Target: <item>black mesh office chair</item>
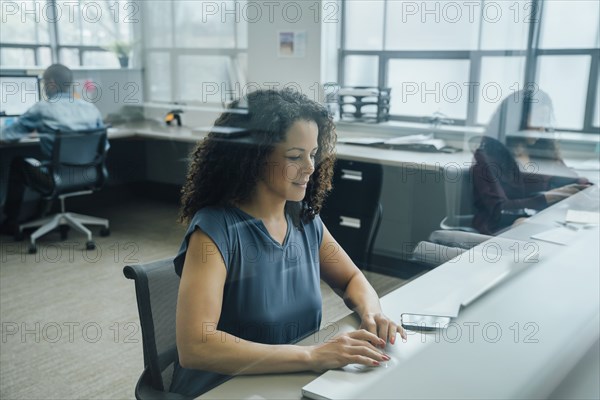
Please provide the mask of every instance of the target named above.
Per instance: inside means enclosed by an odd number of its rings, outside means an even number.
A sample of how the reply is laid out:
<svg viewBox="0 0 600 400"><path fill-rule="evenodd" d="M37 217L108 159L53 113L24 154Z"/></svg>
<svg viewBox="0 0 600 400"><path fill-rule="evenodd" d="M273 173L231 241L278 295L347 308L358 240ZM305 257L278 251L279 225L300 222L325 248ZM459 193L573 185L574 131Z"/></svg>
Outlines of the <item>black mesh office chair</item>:
<svg viewBox="0 0 600 400"><path fill-rule="evenodd" d="M457 230L477 233L478 231L471 226L475 211L473 189L472 174L469 168L461 169L458 179L448 179L445 183L446 207L446 217L440 222L440 228L446 230Z"/></svg>
<svg viewBox="0 0 600 400"><path fill-rule="evenodd" d="M333 236L360 269L370 269L372 250L382 217L382 206L380 202L380 197L383 178L383 167L378 164L365 163L345 160L337 160L335 168L333 182L333 189L326 201L320 214L323 221Z"/></svg>
<svg viewBox="0 0 600 400"><path fill-rule="evenodd" d="M41 194L46 201L60 200L61 212L19 225L17 236L17 240L23 239L23 229L39 227L30 237L29 253L37 252L36 240L55 229L60 228L62 240L66 239L68 226L87 236L86 248L95 249L91 231L83 225L99 225L103 227L100 233L102 237L110 234L109 220L65 211L65 198L90 194L102 187L107 177L105 162L107 134L107 127L89 130L56 132L51 161L43 162L31 158L24 161L30 164L32 172L27 185Z"/></svg>
<svg viewBox="0 0 600 400"><path fill-rule="evenodd" d="M179 394L168 392L171 383L174 366L177 357L175 329L176 307L180 277L175 273L172 259L166 259L143 265L126 266L123 271L126 278L134 280L143 341L144 370L137 383L134 396L138 399L162 399L181 400L189 398Z"/></svg>
<svg viewBox="0 0 600 400"><path fill-rule="evenodd" d="M490 236L480 234L472 225L475 210L473 190L472 170L468 168L460 169L457 179L448 179L445 183L446 207L446 215L440 223L441 230L432 232L427 241L420 241L413 251L412 260L430 268L436 267L446 262L490 238Z"/></svg>

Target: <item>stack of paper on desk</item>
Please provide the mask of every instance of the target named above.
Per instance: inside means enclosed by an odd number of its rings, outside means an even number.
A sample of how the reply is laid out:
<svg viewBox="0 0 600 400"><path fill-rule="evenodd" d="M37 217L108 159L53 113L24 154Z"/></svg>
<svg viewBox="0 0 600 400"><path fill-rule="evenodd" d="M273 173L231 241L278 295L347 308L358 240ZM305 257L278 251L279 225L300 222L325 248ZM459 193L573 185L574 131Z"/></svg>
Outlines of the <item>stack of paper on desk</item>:
<svg viewBox="0 0 600 400"><path fill-rule="evenodd" d="M577 236L577 232L573 230L569 229L565 227L559 227L530 236L533 239L561 245L567 245L571 243L575 240Z"/></svg>
<svg viewBox="0 0 600 400"><path fill-rule="evenodd" d="M586 225L591 224L597 225L600 224L600 213L596 212L575 210L569 209L567 213L565 220L567 223L584 224Z"/></svg>
<svg viewBox="0 0 600 400"><path fill-rule="evenodd" d="M439 151L446 147L446 143L440 139L435 139L432 134L416 134L385 139L383 138L373 138L369 137L357 138L342 138L338 140L339 143L365 145L379 145L388 146L396 149L400 149L424 151Z"/></svg>

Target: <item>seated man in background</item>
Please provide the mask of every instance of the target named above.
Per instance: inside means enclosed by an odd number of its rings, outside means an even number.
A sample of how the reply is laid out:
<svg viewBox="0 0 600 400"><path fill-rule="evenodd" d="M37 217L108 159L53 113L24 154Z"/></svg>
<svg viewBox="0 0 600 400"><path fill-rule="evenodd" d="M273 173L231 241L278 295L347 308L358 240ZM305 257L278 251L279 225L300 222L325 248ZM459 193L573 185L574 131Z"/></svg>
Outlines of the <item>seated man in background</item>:
<svg viewBox="0 0 600 400"><path fill-rule="evenodd" d="M46 99L38 102L17 119L13 124L3 129L2 136L3 142L15 142L35 131L39 136L42 155L47 159L51 157L56 132L93 129L102 127L103 123L101 113L94 104L75 97L72 88L73 78L72 71L64 65L54 63L43 72L43 85ZM27 185L39 183L43 184L47 179L42 169L34 168L21 157L16 157L11 163L4 212L5 219L0 229L1 233L11 235L15 234L17 230L24 192Z"/></svg>
<svg viewBox="0 0 600 400"><path fill-rule="evenodd" d="M553 129L554 113L551 99L544 91L521 91L504 99L491 121L474 154L475 162L471 171L472 175L475 212L472 226L481 233L490 235L497 234L539 211L586 188L589 184L588 179L580 177L567 167L561 157L556 141L551 137Z"/></svg>

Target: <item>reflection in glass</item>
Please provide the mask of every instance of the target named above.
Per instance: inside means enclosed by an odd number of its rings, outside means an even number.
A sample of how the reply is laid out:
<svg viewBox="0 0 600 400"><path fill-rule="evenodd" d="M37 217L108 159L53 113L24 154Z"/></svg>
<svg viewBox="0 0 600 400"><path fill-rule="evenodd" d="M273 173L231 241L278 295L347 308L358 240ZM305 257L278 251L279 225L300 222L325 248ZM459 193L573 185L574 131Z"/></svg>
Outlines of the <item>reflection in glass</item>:
<svg viewBox="0 0 600 400"><path fill-rule="evenodd" d="M488 123L492 115L502 100L510 94L513 94L520 89L525 66L525 57L518 56L514 57L495 56L493 57L482 57L481 64L481 76L478 87L476 92L479 96L477 118L477 124L483 124Z"/></svg>
<svg viewBox="0 0 600 400"><path fill-rule="evenodd" d="M490 234L497 234L541 210L577 192L585 187L586 179L577 177L565 164L561 156L557 141L552 136L554 121L554 109L552 100L543 90L519 91L503 100L486 129L485 136L472 139L475 162L471 169L475 211L472 226L481 233Z"/></svg>

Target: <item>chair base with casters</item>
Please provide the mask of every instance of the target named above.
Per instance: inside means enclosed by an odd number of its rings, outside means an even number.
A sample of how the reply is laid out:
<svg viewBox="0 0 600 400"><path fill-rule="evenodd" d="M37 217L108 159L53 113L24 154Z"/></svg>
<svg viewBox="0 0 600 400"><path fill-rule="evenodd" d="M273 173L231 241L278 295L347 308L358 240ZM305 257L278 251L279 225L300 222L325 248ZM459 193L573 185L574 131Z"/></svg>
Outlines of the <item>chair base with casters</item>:
<svg viewBox="0 0 600 400"><path fill-rule="evenodd" d="M83 225L91 225L102 226L100 233L101 237L110 235L109 221L106 219L85 215L65 211L65 199L71 197L92 194L94 191L89 190L58 195L60 201L61 209L60 213L45 217L19 225L16 240L23 240L23 232L25 229L39 227L30 236L29 254L33 254L37 252L37 247L36 242L39 238L60 227L61 239L67 239L67 228L69 227L87 236L86 249L91 250L95 249L95 244L93 240L91 231Z"/></svg>

